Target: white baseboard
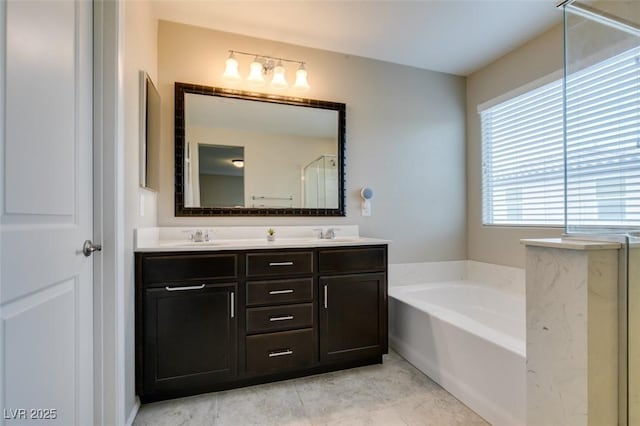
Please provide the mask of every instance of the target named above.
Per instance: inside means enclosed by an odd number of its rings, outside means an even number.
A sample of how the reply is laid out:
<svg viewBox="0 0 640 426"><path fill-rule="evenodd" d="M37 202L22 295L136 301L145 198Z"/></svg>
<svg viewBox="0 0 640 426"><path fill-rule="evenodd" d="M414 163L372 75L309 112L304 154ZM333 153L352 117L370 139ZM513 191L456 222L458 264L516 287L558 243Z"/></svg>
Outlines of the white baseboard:
<svg viewBox="0 0 640 426"><path fill-rule="evenodd" d="M136 416L138 412L141 405L140 400L137 396L136 400L130 412L128 418L127 416L126 426L132 426Z"/></svg>

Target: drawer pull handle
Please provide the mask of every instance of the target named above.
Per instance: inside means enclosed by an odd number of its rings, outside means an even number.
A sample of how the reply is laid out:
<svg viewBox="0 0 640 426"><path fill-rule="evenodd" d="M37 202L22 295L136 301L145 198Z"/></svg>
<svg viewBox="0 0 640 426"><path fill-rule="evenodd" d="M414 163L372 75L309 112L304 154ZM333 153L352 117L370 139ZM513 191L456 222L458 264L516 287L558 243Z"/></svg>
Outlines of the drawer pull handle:
<svg viewBox="0 0 640 426"><path fill-rule="evenodd" d="M267 355L271 358L272 357L284 356L291 355L293 354L293 351L289 349L287 349L287 350L275 352L271 352Z"/></svg>
<svg viewBox="0 0 640 426"><path fill-rule="evenodd" d="M277 317L270 317L269 321L273 322L278 321L293 320L295 316L289 315L285 316Z"/></svg>
<svg viewBox="0 0 640 426"><path fill-rule="evenodd" d="M286 294L292 293L295 291L292 289L287 289L285 290L277 290L269 291L270 296L271 295Z"/></svg>
<svg viewBox="0 0 640 426"><path fill-rule="evenodd" d="M271 262L270 261L269 266L290 266L294 265L294 262L292 261L286 261L282 262Z"/></svg>
<svg viewBox="0 0 640 426"><path fill-rule="evenodd" d="M206 284L203 284L199 286L187 286L175 287L165 286L166 291L181 291L196 290L200 290L204 288Z"/></svg>

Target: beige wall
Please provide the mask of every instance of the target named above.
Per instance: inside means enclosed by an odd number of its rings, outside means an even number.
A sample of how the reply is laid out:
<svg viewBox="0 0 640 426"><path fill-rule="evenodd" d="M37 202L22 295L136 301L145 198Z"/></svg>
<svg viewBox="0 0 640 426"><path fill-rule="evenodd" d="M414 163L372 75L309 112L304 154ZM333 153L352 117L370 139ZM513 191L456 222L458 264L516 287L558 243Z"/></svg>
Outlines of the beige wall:
<svg viewBox="0 0 640 426"><path fill-rule="evenodd" d="M563 68L563 35L561 26L557 26L473 74L467 78L467 255L469 259L479 261L524 268L524 249L518 241L522 238L537 238L556 237L562 234L563 228L498 227L482 225L481 154L480 118L477 109L479 104L486 102L557 71Z"/></svg>
<svg viewBox="0 0 640 426"><path fill-rule="evenodd" d="M139 123L140 94L139 71L145 69L155 83L157 82L157 21L152 12L151 1L121 2L125 15L124 41L125 49L123 70L124 100L124 135L125 142L124 163L125 229L125 262L124 266L125 280L124 308L125 340L125 387L124 416L128 416L135 404L134 361L135 357L134 340L135 333L134 324L134 274L133 229L140 227L157 226L156 193L139 188ZM140 203L144 204L144 216L141 215Z"/></svg>
<svg viewBox="0 0 640 426"><path fill-rule="evenodd" d="M162 122L161 185L158 208L160 226L180 225L193 226L216 225L270 225L359 224L362 235L391 239L390 262L415 262L462 259L466 258L465 200L465 78L384 62L161 21L158 36L158 66L159 88L163 103ZM347 103L347 154L346 158L347 186L347 218L297 218L293 217L243 218L176 218L173 214L173 164L174 82L196 83L213 86L226 86L221 78L228 49L261 53L306 61L311 89L304 97ZM371 217L360 217L359 189L365 185L375 189ZM241 71L246 73L248 62L241 57ZM288 91L278 93L292 95Z"/></svg>

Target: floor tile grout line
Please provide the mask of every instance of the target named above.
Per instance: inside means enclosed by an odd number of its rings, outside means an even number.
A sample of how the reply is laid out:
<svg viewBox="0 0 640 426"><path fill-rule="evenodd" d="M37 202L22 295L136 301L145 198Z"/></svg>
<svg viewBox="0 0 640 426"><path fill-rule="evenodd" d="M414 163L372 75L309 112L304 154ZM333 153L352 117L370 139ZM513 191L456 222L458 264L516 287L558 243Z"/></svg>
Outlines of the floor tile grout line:
<svg viewBox="0 0 640 426"><path fill-rule="evenodd" d="M302 407L302 411L304 414L304 418L308 421L310 426L314 425L313 424L312 419L307 411L307 408L298 390L298 386L297 383L293 383L293 388L300 403Z"/></svg>

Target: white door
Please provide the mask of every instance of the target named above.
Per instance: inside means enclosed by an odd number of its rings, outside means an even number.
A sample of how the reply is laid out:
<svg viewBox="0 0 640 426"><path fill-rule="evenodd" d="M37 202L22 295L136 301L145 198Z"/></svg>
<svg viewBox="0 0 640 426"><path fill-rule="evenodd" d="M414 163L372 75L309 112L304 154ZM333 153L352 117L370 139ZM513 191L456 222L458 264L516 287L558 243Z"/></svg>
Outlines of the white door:
<svg viewBox="0 0 640 426"><path fill-rule="evenodd" d="M0 0L0 157L0 225L0 402L2 410L0 424L89 425L93 424L93 317L92 260L81 253L83 241L92 238L92 4L86 0Z"/></svg>

